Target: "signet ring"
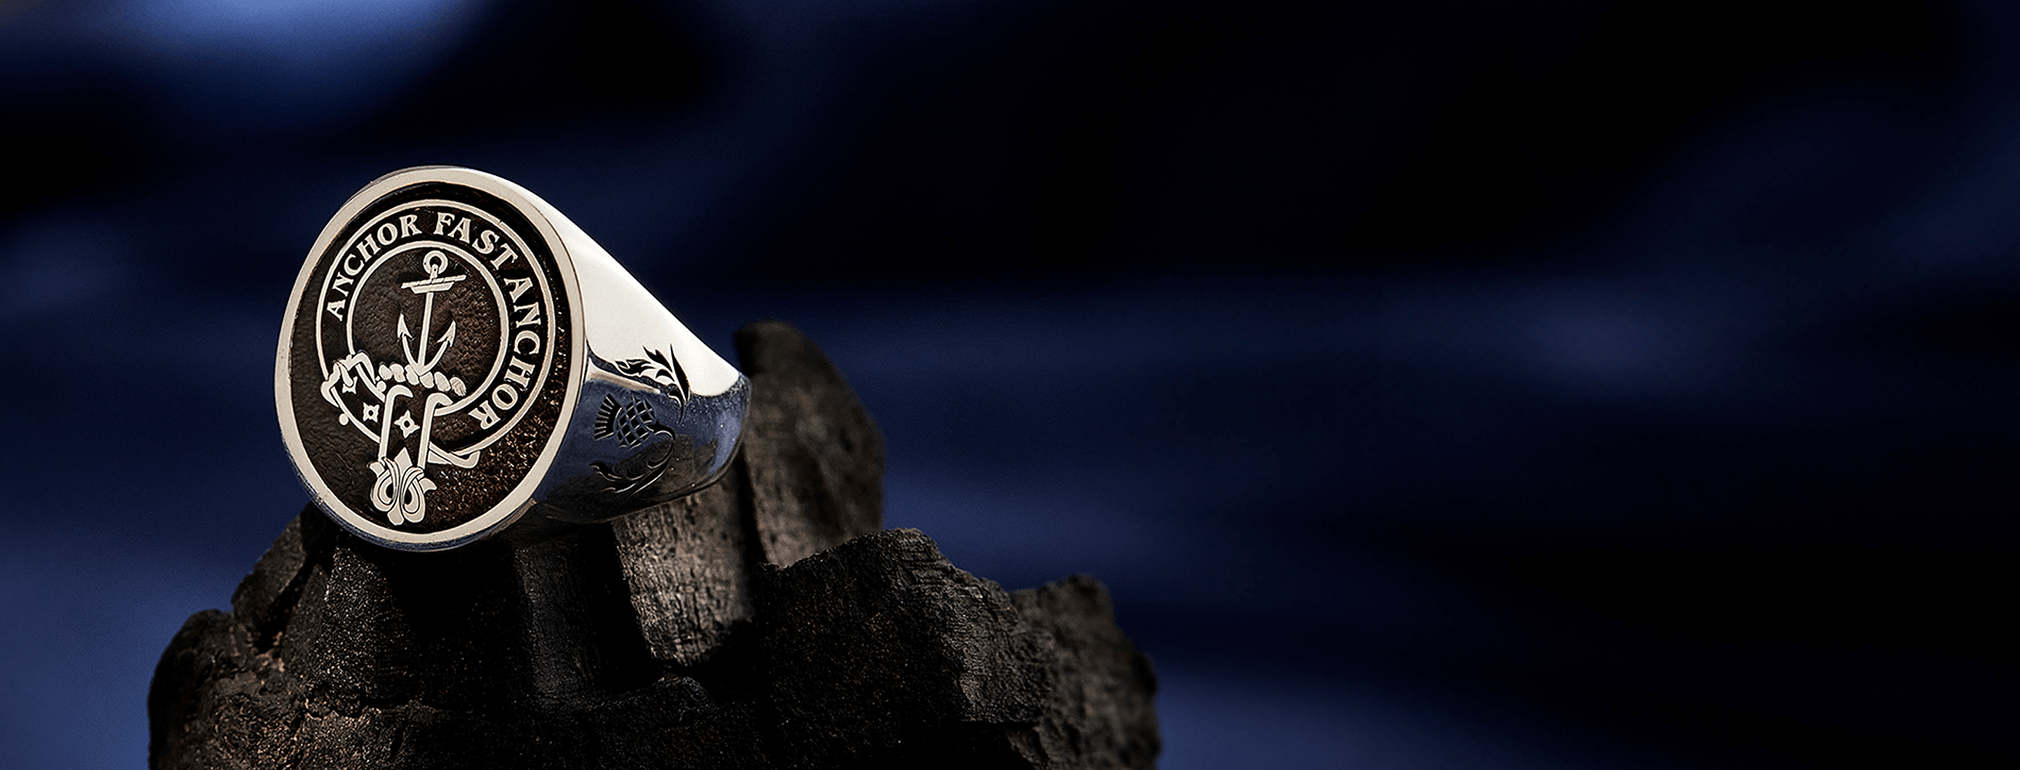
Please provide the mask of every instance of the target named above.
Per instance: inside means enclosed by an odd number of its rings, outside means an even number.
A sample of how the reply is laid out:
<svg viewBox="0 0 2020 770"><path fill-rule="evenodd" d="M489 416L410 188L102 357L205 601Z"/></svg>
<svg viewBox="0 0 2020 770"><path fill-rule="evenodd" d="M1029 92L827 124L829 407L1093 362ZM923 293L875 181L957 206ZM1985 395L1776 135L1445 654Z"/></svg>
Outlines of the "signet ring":
<svg viewBox="0 0 2020 770"><path fill-rule="evenodd" d="M751 389L746 378L687 329L601 247L551 205L513 182L468 168L426 165L380 177L348 200L320 232L294 285L281 330L274 389L283 439L294 468L318 507L352 533L385 547L415 552L453 548L495 534L534 510L562 521L599 522L691 493L721 477L738 448Z"/></svg>

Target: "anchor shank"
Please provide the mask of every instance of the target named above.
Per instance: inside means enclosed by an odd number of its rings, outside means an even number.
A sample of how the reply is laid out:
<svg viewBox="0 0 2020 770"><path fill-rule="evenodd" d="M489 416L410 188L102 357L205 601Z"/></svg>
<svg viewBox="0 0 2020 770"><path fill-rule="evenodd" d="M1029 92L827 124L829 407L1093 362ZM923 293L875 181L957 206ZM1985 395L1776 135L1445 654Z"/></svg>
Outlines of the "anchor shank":
<svg viewBox="0 0 2020 770"><path fill-rule="evenodd" d="M424 366L428 359L427 355L428 339L431 333L431 317L434 292L427 292L424 301L424 313L421 325L419 353L415 361L409 362L417 366Z"/></svg>

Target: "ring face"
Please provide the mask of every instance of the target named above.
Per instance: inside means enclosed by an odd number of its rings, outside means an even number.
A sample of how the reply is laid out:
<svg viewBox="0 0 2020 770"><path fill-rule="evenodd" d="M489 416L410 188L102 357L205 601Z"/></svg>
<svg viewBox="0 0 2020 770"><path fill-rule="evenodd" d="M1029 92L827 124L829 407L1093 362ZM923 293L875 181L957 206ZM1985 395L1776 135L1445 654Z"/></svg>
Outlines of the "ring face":
<svg viewBox="0 0 2020 770"><path fill-rule="evenodd" d="M450 547L491 533L524 512L559 439L572 403L570 385L580 369L568 272L547 232L511 203L477 186L437 180L360 193L355 213L327 229L305 267L287 316L278 381L283 428L297 469L324 509L353 532L389 546L418 550Z"/></svg>

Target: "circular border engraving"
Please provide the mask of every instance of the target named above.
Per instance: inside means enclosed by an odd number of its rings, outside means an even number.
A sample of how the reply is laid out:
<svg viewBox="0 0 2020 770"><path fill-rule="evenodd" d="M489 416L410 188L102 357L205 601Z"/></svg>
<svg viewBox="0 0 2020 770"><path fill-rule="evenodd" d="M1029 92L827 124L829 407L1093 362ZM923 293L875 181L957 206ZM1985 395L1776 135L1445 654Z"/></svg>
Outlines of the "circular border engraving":
<svg viewBox="0 0 2020 770"><path fill-rule="evenodd" d="M352 199L326 227L299 276L282 333L275 385L284 438L298 474L331 516L361 537L395 548L427 551L459 545L504 527L530 507L531 493L551 462L574 406L581 364L573 275L551 226L515 190L463 169L406 170L375 182Z"/></svg>

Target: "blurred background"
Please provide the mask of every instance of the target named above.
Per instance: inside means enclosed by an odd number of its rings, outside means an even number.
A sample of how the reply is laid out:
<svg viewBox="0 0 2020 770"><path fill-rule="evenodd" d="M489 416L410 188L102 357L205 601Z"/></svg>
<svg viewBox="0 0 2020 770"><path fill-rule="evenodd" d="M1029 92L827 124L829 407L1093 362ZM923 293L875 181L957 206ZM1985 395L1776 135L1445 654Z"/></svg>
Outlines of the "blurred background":
<svg viewBox="0 0 2020 770"><path fill-rule="evenodd" d="M1158 667L1165 767L1649 767L2014 766L2015 608L2020 360L2020 15L1995 2L1255 2L1247 0L593 0L0 0L0 489L0 768L132 768L145 761L145 690L159 652L190 612L227 605L232 588L306 499L284 460L272 407L272 358L285 299L312 239L346 197L384 172L428 162L474 166L522 183L574 218L719 351L748 320L791 320L828 350L881 423L889 448L887 525L924 528L959 566L1015 589L1086 571L1111 586L1120 622Z"/></svg>

